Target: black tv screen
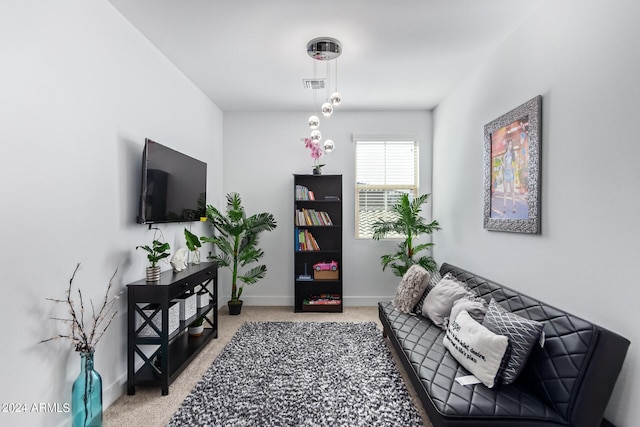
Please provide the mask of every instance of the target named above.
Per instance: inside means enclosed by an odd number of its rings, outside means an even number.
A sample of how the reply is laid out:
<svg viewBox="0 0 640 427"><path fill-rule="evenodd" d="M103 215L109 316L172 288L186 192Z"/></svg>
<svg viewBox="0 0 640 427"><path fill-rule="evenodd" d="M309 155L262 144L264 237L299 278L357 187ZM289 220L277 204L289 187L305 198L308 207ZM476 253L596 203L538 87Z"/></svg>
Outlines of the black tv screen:
<svg viewBox="0 0 640 427"><path fill-rule="evenodd" d="M142 178L138 222L143 224L152 223L181 222L198 221L205 217L207 164L203 162L146 138L143 154L142 167Z"/></svg>

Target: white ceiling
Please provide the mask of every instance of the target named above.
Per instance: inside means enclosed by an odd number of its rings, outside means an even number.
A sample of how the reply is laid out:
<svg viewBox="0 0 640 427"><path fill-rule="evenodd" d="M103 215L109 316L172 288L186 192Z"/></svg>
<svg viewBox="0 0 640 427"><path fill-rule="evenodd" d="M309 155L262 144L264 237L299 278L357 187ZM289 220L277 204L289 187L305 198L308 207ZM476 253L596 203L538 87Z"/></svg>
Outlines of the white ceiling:
<svg viewBox="0 0 640 427"><path fill-rule="evenodd" d="M536 9L543 0L270 0L108 0L123 15L224 111L295 111L313 109L313 90L303 88L302 79L313 77L313 60L306 53L306 43L315 37L326 36L340 39L344 52L338 60L338 88L344 97L340 109L357 110L427 110L432 108ZM318 76L324 75L326 63L318 63Z"/></svg>

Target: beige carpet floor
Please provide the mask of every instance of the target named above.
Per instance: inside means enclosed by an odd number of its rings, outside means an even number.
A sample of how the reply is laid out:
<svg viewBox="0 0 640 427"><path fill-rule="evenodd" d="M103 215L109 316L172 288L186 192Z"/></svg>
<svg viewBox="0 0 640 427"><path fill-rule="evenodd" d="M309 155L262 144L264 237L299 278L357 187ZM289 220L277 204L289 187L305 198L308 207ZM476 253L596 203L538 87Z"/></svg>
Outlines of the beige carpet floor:
<svg viewBox="0 0 640 427"><path fill-rule="evenodd" d="M270 307L244 306L240 316L229 316L226 306L219 311L219 325L218 338L211 341L171 385L167 396L162 396L160 388L136 387L136 395L130 396L124 394L105 411L103 423L104 427L161 427L165 425L197 382L229 341L243 322L248 321L312 321L323 322L330 321L341 322L375 322L382 331L377 307L346 307L343 313L294 313L290 307ZM420 402L392 348L387 340L399 370L402 374L409 391L426 427L432 427Z"/></svg>

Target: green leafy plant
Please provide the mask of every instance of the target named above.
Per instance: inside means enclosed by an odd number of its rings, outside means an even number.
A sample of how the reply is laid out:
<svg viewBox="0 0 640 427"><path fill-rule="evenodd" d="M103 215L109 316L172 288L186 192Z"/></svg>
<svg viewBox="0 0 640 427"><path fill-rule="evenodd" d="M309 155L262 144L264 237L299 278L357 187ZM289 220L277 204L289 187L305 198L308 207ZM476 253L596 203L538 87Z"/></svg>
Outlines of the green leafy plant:
<svg viewBox="0 0 640 427"><path fill-rule="evenodd" d="M240 194L230 193L226 195L227 202L226 213L222 213L212 205L206 207L207 220L218 234L211 237L201 237L202 242L211 242L218 251L208 258L218 263L219 266L228 267L232 273L232 279L231 302L239 301L242 293L244 284L253 284L265 277L267 270L266 265L261 264L240 273L240 269L260 260L265 253L258 247L260 232L274 230L277 225L273 215L269 213L259 213L248 217L242 205Z"/></svg>
<svg viewBox="0 0 640 427"><path fill-rule="evenodd" d="M152 245L145 245L137 246L136 249L142 249L148 252L147 257L151 265L151 267L155 267L160 260L166 258L170 255L169 251L170 247L169 243L164 243L157 240L153 240Z"/></svg>
<svg viewBox="0 0 640 427"><path fill-rule="evenodd" d="M186 240L186 244L189 251L194 251L201 247L201 243L199 238L194 234L189 231L189 230L185 228L184 231L185 238Z"/></svg>
<svg viewBox="0 0 640 427"><path fill-rule="evenodd" d="M379 240L391 234L398 234L406 238L397 245L397 252L381 256L381 263L384 271L389 266L396 276L402 277L411 265L418 264L429 271L435 271L437 267L435 260L430 256L424 255L419 257L418 253L430 249L434 243L424 243L415 245L415 241L420 235L432 233L436 230L440 230L439 223L435 220L428 224L420 214L423 204L427 202L429 194L421 195L410 202L408 194L403 194L396 204L392 208L395 217L390 221L381 220L373 224L373 239Z"/></svg>
<svg viewBox="0 0 640 427"><path fill-rule="evenodd" d="M198 327L203 325L205 318L205 316L204 315L199 317L195 320L188 326L192 327Z"/></svg>

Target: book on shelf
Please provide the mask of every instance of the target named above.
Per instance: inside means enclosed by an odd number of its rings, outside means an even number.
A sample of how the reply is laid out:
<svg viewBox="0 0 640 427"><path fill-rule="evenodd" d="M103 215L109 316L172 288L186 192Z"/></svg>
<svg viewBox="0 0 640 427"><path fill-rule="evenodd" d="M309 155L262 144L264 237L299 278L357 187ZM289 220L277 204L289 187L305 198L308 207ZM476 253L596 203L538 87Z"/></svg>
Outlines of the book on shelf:
<svg viewBox="0 0 640 427"><path fill-rule="evenodd" d="M340 294L321 294L319 295L313 295L303 301L304 305L341 305L341 299Z"/></svg>
<svg viewBox="0 0 640 427"><path fill-rule="evenodd" d="M295 199L299 201L303 201L308 200L314 201L315 197L314 192L309 190L306 186L300 185L299 184L295 186Z"/></svg>
<svg viewBox="0 0 640 427"><path fill-rule="evenodd" d="M314 236L307 230L301 230L296 228L295 234L296 240L295 244L298 251L312 251L321 250Z"/></svg>
<svg viewBox="0 0 640 427"><path fill-rule="evenodd" d="M330 215L326 212L322 211L318 211L311 209L301 208L303 209L296 209L295 222L297 226L302 226L306 225L311 226L328 226L333 225Z"/></svg>

